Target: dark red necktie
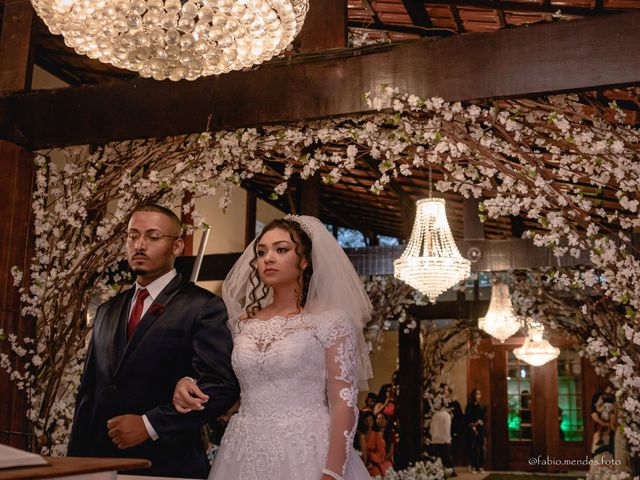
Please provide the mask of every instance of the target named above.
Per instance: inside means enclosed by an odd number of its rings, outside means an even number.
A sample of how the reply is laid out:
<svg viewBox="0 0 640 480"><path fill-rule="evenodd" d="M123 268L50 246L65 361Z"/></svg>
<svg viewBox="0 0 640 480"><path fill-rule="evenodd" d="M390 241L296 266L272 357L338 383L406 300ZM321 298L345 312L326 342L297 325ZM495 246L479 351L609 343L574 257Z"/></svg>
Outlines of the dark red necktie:
<svg viewBox="0 0 640 480"><path fill-rule="evenodd" d="M149 296L149 292L143 288L137 291L135 303L131 313L127 328L127 341L131 338L141 320L143 309L145 299Z"/></svg>

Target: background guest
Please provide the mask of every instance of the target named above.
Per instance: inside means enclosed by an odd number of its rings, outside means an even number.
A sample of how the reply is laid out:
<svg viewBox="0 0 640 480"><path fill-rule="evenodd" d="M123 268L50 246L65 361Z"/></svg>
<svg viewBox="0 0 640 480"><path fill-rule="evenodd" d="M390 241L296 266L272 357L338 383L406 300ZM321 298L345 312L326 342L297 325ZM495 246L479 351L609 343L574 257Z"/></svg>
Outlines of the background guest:
<svg viewBox="0 0 640 480"><path fill-rule="evenodd" d="M378 402L374 408L374 414L376 415L381 412L385 414L389 419L394 419L396 414L396 406L397 408L395 393L394 389L393 384L389 383L382 386L380 389L378 396Z"/></svg>
<svg viewBox="0 0 640 480"><path fill-rule="evenodd" d="M366 412L363 417L363 437L362 441L364 446L363 451L363 460L371 477L378 475L383 477L388 468L392 466L391 462L386 457L387 454L385 442L380 432L375 429L375 418L373 414Z"/></svg>
<svg viewBox="0 0 640 480"><path fill-rule="evenodd" d="M449 411L446 409L443 397L438 397L434 403L434 412L430 421L430 434L431 440L430 449L433 456L440 458L445 469L445 473L450 476L457 476L453 468L453 461L451 453L451 429L452 417Z"/></svg>
<svg viewBox="0 0 640 480"><path fill-rule="evenodd" d="M365 399L365 401L364 405L360 410L361 414L367 412L373 413L374 412L374 408L377 402L378 397L375 393L371 392L370 391Z"/></svg>
<svg viewBox="0 0 640 480"><path fill-rule="evenodd" d="M486 407L480 403L482 395L480 390L476 388L471 391L470 398L465 411L465 418L467 425L468 438L470 450L470 472L484 472L485 441Z"/></svg>
<svg viewBox="0 0 640 480"><path fill-rule="evenodd" d="M385 460L388 460L393 467L394 461L395 449L397 442L397 433L393 423L384 413L379 413L376 417L376 426L378 430L382 435L386 449Z"/></svg>
<svg viewBox="0 0 640 480"><path fill-rule="evenodd" d="M442 383L440 386L444 401L444 405L451 415L451 446L452 456L455 464L457 461L461 463L466 461L462 459L466 456L465 427L465 418L464 413L460 404L455 397L452 389L447 383Z"/></svg>

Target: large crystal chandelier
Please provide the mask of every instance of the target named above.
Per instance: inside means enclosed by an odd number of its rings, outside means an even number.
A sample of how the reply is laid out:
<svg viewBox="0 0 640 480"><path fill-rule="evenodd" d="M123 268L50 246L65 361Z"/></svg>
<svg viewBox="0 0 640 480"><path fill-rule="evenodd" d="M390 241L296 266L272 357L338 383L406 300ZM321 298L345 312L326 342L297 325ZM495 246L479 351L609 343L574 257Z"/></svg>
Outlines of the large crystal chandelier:
<svg viewBox="0 0 640 480"><path fill-rule="evenodd" d="M538 322L530 322L524 343L521 347L514 349L513 354L519 359L533 366L540 366L558 357L560 349L551 345L547 340L543 338L544 332L544 326Z"/></svg>
<svg viewBox="0 0 640 480"><path fill-rule="evenodd" d="M435 302L436 298L443 292L467 277L470 272L470 262L462 257L456 245L448 223L445 211L445 200L440 198L420 199L416 205L417 209L415 221L410 239L406 248L400 258L394 261L394 273L396 277L426 295L431 302Z"/></svg>
<svg viewBox="0 0 640 480"><path fill-rule="evenodd" d="M500 282L494 282L492 286L491 297L488 310L485 317L478 319L478 327L502 342L516 333L521 327L521 323L514 313L509 293L509 286Z"/></svg>
<svg viewBox="0 0 640 480"><path fill-rule="evenodd" d="M195 79L199 77L237 70L263 62L283 51L300 31L308 9L308 0L31 0L36 11L53 34L62 34L66 44L80 54L159 80Z"/></svg>

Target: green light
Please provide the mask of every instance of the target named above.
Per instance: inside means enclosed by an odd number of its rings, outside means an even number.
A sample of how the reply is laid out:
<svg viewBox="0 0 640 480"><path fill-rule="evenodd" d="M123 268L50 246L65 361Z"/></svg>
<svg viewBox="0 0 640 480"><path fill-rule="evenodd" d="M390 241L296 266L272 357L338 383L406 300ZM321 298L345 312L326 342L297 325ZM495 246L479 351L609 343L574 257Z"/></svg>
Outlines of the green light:
<svg viewBox="0 0 640 480"><path fill-rule="evenodd" d="M508 429L510 430L514 430L519 431L520 429L520 418L518 414L516 413L510 412L508 418Z"/></svg>

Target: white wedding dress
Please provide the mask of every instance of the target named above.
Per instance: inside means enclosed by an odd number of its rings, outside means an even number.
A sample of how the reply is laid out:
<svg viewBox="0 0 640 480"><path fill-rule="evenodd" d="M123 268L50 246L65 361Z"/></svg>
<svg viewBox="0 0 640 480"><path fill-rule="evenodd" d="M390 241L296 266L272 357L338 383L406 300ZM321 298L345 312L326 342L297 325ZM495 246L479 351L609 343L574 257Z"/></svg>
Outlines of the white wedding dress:
<svg viewBox="0 0 640 480"><path fill-rule="evenodd" d="M320 480L324 472L332 472L333 477L348 480L367 480L371 478L352 445L358 415L357 402L357 361L354 329L344 312L336 310L322 314L300 314L289 318L275 317L268 320L252 319L240 321L234 332L233 366L241 386L241 406L239 412L231 418L209 477L214 480Z"/></svg>

